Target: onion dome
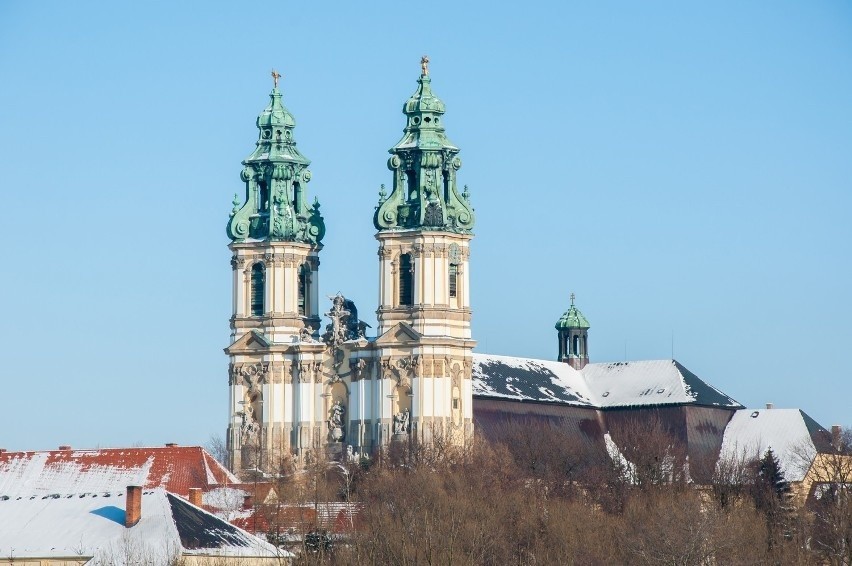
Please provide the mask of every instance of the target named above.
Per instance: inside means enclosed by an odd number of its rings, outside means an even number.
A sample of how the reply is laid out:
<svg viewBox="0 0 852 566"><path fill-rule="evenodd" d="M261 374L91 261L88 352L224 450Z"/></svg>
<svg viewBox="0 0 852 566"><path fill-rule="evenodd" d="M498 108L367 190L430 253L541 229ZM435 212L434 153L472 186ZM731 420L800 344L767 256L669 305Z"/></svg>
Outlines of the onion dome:
<svg viewBox="0 0 852 566"><path fill-rule="evenodd" d="M560 318L555 325L556 330L569 329L586 329L590 328L589 322L574 304L575 295L572 292L571 297L571 306Z"/></svg>
<svg viewBox="0 0 852 566"><path fill-rule="evenodd" d="M282 95L278 88L278 79L282 76L273 70L272 75L274 82L269 104L259 115L256 122L259 131L255 149L244 161L240 177L247 187L244 201L235 195L234 205L227 227L227 234L232 241L260 240L297 241L319 246L326 229L317 202L309 206L307 198L307 184L311 180L310 161L298 151L294 135L295 119L282 103Z"/></svg>
<svg viewBox="0 0 852 566"><path fill-rule="evenodd" d="M457 172L463 163L458 156L459 150L446 136L442 118L446 106L432 91L428 67L429 59L424 56L421 60L421 73L416 91L403 105L406 122L403 138L389 150L388 168L393 172L393 188L389 196L382 190L374 218L374 225L379 230L428 230L469 233L474 226L475 218L467 189L460 191L457 182Z"/></svg>

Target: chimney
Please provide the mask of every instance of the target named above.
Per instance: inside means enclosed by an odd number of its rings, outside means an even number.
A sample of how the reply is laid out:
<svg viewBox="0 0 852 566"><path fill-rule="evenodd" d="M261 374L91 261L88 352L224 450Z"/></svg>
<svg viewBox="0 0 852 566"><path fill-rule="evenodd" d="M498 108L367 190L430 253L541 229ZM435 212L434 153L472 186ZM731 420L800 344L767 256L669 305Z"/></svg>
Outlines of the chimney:
<svg viewBox="0 0 852 566"><path fill-rule="evenodd" d="M244 496L243 505L243 509L250 509L254 506L253 496L249 494L248 494Z"/></svg>
<svg viewBox="0 0 852 566"><path fill-rule="evenodd" d="M201 488L189 488L189 495L188 499L190 503L198 507L202 507L202 492Z"/></svg>
<svg viewBox="0 0 852 566"><path fill-rule="evenodd" d="M831 430L832 444L835 450L840 450L841 444L841 433L842 429L841 425L832 425Z"/></svg>
<svg viewBox="0 0 852 566"><path fill-rule="evenodd" d="M774 408L774 404L770 402L766 403L766 409L769 410L773 409Z"/></svg>
<svg viewBox="0 0 852 566"><path fill-rule="evenodd" d="M138 523L141 517L141 506L142 486L127 486L126 503L125 526L128 528L132 527Z"/></svg>
<svg viewBox="0 0 852 566"><path fill-rule="evenodd" d="M69 445L60 445L58 448L58 450L63 451L70 450L73 448Z"/></svg>
<svg viewBox="0 0 852 566"><path fill-rule="evenodd" d="M171 443L166 443L165 446L170 448L174 448L174 447L178 446L178 444L173 442L169 442Z"/></svg>

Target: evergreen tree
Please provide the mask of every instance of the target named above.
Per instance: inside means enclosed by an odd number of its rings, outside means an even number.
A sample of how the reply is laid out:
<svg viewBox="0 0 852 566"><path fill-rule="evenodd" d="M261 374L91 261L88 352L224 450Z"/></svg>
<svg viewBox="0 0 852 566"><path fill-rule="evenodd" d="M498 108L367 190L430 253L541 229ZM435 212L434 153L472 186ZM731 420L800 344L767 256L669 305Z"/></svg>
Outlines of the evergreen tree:
<svg viewBox="0 0 852 566"><path fill-rule="evenodd" d="M790 505L789 507L790 485L785 478L778 459L770 447L755 465L755 472L752 485L752 497L756 509L764 515L766 521L768 537L767 544L770 549L775 545L779 534L788 539L792 536L789 527Z"/></svg>

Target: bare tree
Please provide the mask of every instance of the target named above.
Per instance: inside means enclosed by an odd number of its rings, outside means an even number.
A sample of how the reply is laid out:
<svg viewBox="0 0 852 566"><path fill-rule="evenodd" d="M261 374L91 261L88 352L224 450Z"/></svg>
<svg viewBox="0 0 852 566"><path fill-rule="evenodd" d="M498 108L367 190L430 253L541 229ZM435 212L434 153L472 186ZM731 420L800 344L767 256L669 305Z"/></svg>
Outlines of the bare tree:
<svg viewBox="0 0 852 566"><path fill-rule="evenodd" d="M210 454L221 464L226 467L229 467L229 455L227 447L223 437L219 434L212 434L204 447L206 451Z"/></svg>

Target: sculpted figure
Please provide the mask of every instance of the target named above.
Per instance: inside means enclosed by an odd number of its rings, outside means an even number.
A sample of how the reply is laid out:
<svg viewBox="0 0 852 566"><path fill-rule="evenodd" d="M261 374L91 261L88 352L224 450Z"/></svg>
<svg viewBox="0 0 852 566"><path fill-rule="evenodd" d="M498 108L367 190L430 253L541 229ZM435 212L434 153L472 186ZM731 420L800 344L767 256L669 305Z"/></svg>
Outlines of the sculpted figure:
<svg viewBox="0 0 852 566"><path fill-rule="evenodd" d="M403 434L409 432L409 428L410 416L409 410L407 408L403 411L396 413L393 417L393 434Z"/></svg>
<svg viewBox="0 0 852 566"><path fill-rule="evenodd" d="M257 436L260 429L260 426L255 417L253 407L249 404L247 404L242 414L241 438L241 442L243 445L250 444L257 440Z"/></svg>
<svg viewBox="0 0 852 566"><path fill-rule="evenodd" d="M345 408L340 401L335 401L331 407L328 423L330 435L333 441L340 442L344 439L344 422Z"/></svg>

